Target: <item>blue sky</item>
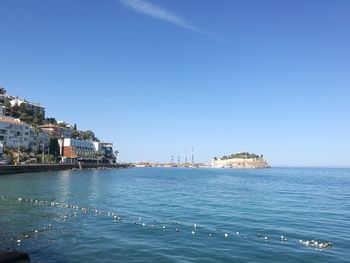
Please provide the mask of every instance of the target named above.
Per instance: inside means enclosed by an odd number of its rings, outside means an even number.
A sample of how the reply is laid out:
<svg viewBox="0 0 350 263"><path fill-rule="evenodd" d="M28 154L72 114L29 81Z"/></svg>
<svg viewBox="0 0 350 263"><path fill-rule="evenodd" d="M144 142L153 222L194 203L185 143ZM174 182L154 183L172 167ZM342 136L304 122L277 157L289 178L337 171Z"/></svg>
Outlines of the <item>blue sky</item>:
<svg viewBox="0 0 350 263"><path fill-rule="evenodd" d="M271 165L278 166L350 166L349 150L350 146L350 1L310 1L287 0L283 1L179 0L74 0L1 0L0 5L0 83L9 93L45 104L48 116L76 124L81 130L93 129L100 139L114 142L123 161L149 160L154 161L169 161L171 155L184 157L186 148L194 147L196 161L207 162L214 156L220 156L239 151L248 151L266 155Z"/></svg>

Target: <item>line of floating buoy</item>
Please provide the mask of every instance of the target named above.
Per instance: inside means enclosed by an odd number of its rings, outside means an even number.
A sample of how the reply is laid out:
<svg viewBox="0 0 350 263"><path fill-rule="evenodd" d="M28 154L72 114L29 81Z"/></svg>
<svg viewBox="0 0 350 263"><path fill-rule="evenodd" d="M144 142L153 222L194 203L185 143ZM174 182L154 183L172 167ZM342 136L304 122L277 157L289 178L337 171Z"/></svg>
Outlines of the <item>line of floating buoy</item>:
<svg viewBox="0 0 350 263"><path fill-rule="evenodd" d="M1 195L0 199L5 200L14 200L20 202L25 202L32 203L36 205L44 205L50 207L64 208L76 210L72 214L64 215L57 221L66 222L69 218L78 216L78 212L85 214L91 213L96 216L97 215L104 215L112 218L114 222L118 222L118 221L130 223L134 225L139 225L145 228L160 229L164 231L172 229L167 227L165 224L170 224L165 222L159 222L156 220L152 220L160 225L158 227L154 224L148 224L143 221L142 217L135 217L135 220L129 219L123 216L119 215L115 212L107 211L100 210L95 207L94 208L82 207L77 205L73 205L51 201L46 201L30 198L31 199L20 197L15 198L11 198ZM325 249L333 247L335 245L331 242L320 242L313 240L299 240L299 243L305 246L314 248L319 249ZM223 228L216 228L216 232L223 232L222 236L226 239L230 239L231 235L239 237L247 238L247 236L243 235L238 231L233 234L224 230ZM176 225L175 232L180 232L180 227L184 228L188 228L189 226L183 225L176 222L172 222L171 224ZM276 240L268 236L257 233L257 237L265 241ZM190 233L197 236L198 228L197 224L193 224ZM288 242L288 236L282 235L276 238L284 243ZM41 231L46 231L46 226L43 229L33 231L35 234ZM21 244L22 241L19 237L16 241L17 245ZM215 235L212 233L208 233L207 236L212 237ZM31 236L28 234L23 237L28 238ZM49 224L48 228L52 227L52 224ZM221 235L216 235L219 237Z"/></svg>
<svg viewBox="0 0 350 263"><path fill-rule="evenodd" d="M315 248L324 249L333 247L335 245L331 242L323 242L321 243L317 241L313 240L299 240L299 242L301 245L308 246Z"/></svg>

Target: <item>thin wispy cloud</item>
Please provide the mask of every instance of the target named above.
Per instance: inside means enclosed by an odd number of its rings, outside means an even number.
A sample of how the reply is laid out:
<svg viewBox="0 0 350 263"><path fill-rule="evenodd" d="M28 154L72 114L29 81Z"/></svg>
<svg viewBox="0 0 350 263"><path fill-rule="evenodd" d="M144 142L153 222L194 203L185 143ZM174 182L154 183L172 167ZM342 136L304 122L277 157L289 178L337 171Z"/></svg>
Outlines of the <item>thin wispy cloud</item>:
<svg viewBox="0 0 350 263"><path fill-rule="evenodd" d="M161 7L145 1L143 0L120 0L121 3L130 8L142 14L150 16L154 18L158 19L180 26L189 30L204 34L204 33L194 26L192 25L183 18L173 13L172 12Z"/></svg>

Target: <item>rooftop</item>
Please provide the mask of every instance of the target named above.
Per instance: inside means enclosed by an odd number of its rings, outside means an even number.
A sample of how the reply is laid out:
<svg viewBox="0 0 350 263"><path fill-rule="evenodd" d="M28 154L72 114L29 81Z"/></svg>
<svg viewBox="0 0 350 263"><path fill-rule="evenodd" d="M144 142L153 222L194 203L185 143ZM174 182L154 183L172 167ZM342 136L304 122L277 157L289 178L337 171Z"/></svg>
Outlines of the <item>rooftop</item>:
<svg viewBox="0 0 350 263"><path fill-rule="evenodd" d="M18 119L13 118L9 117L2 117L4 116L0 117L0 123L4 123L17 124L21 124L29 126L29 125L23 122L22 122Z"/></svg>

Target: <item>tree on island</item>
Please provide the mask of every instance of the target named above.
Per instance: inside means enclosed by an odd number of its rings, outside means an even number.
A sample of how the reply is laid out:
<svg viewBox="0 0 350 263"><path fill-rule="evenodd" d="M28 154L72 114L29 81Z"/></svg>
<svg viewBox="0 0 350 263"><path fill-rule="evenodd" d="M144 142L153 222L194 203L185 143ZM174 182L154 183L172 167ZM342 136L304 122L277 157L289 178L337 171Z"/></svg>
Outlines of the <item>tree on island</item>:
<svg viewBox="0 0 350 263"><path fill-rule="evenodd" d="M232 159L238 158L247 159L257 159L262 158L262 154L261 157L258 155L254 153L243 152L239 152L239 153L232 154L228 156L224 156L219 159L223 160Z"/></svg>

